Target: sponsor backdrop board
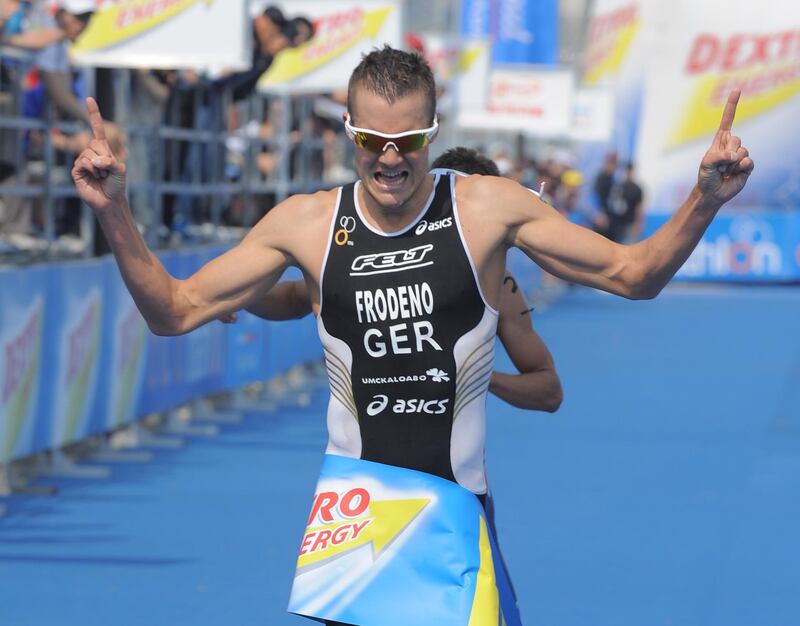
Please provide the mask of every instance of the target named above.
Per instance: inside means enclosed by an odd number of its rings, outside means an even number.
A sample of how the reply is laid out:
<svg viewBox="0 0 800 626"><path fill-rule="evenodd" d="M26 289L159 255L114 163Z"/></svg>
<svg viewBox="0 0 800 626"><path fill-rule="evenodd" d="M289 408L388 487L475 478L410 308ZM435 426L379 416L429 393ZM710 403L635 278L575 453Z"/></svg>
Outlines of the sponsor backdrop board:
<svg viewBox="0 0 800 626"><path fill-rule="evenodd" d="M488 40L429 34L422 34L421 38L423 42L425 57L433 71L438 89L443 89L443 93L438 99L437 105L440 112L456 109L460 110L481 111L486 108L489 81L490 47Z"/></svg>
<svg viewBox="0 0 800 626"><path fill-rule="evenodd" d="M733 131L741 137L756 161L757 167L745 190L729 204L728 209L797 211L800 203L798 120L800 116L800 8L774 0L760 1L757 12L735 10L723 0L707 0L701 3L679 0L668 5L657 3L652 7L651 54L646 80L642 126L638 144L637 157L649 197L649 210L654 213L670 213L685 198L696 179L699 162L717 129L727 96L732 87L741 85L743 92Z"/></svg>
<svg viewBox="0 0 800 626"><path fill-rule="evenodd" d="M246 9L246 0L121 0L111 3L98 0L96 10L86 30L71 47L71 54L78 64L109 67L211 69L216 70L249 68L251 60L250 43L251 29Z"/></svg>
<svg viewBox="0 0 800 626"><path fill-rule="evenodd" d="M697 281L753 282L797 282L800 278L800 212L766 212L722 214L716 217L690 257L676 275L676 280ZM661 214L650 214L646 219L648 231L652 231L666 220L668 216Z"/></svg>
<svg viewBox="0 0 800 626"><path fill-rule="evenodd" d="M33 447L34 430L39 414L41 378L43 370L42 360L46 307L50 274L46 268L32 268L25 270L0 270L0 464L28 453Z"/></svg>
<svg viewBox="0 0 800 626"><path fill-rule="evenodd" d="M461 111L458 116L458 124L463 128L520 132L545 137L560 137L568 135L572 122L574 95L574 76L571 71L539 68L505 67L491 70L487 109L480 111Z"/></svg>
<svg viewBox="0 0 800 626"><path fill-rule="evenodd" d="M102 264L94 261L80 263L56 264L50 269L52 284L47 303L49 313L45 330L45 344L43 354L43 389L47 390L40 399L45 419L50 425L49 433L42 443L47 447L55 448L76 441L84 436L97 411L105 388L98 385L101 355L105 352L101 347L102 328L105 305L105 295Z"/></svg>
<svg viewBox="0 0 800 626"><path fill-rule="evenodd" d="M614 106L611 139L594 151L585 171L590 171L599 166L603 150L614 149L625 159L631 158L635 149L647 52L647 37L643 34L647 8L645 0L595 0L587 29L584 62L581 84L586 88L606 88L612 92Z"/></svg>
<svg viewBox="0 0 800 626"><path fill-rule="evenodd" d="M313 1L301 0L269 3L281 8L288 19L297 15L305 15L314 22L315 36L303 45L280 52L258 83L259 89L266 92L316 93L333 91L346 88L350 74L360 61L363 53L367 53L373 48L388 44L394 47L403 47L402 32L402 1L363 0L359 2L341 0Z"/></svg>
<svg viewBox="0 0 800 626"><path fill-rule="evenodd" d="M150 333L126 289L112 258L0 271L0 464L125 425L147 414L169 410L194 398L261 380L301 363L322 356L313 316L279 326L247 315L241 327L214 321L182 337L158 337ZM161 254L161 262L174 276L186 276L222 251L218 248ZM287 272L287 277L296 278L300 272ZM275 337L280 337L281 349L277 351Z"/></svg>
<svg viewBox="0 0 800 626"><path fill-rule="evenodd" d="M463 0L461 4L461 32L464 36L489 38L493 41L492 52L493 63L502 64L539 64L552 65L558 62L558 0Z"/></svg>

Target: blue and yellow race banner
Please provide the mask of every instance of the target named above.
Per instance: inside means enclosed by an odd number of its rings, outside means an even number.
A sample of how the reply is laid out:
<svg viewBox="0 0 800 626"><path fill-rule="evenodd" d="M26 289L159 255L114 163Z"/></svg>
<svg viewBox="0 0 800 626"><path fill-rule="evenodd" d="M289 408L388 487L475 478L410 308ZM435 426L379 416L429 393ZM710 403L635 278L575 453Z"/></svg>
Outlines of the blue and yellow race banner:
<svg viewBox="0 0 800 626"><path fill-rule="evenodd" d="M350 74L360 61L362 56L374 48L388 44L394 47L402 47L403 3L396 0L283 0L273 2L289 16L306 15L313 21L314 38L295 48L288 48L281 51L259 81L258 89L265 92L318 93L346 88Z"/></svg>
<svg viewBox="0 0 800 626"><path fill-rule="evenodd" d="M717 132L728 95L733 88L742 89L732 132L740 138L757 165L747 185L725 208L742 213L780 212L796 215L800 212L800 179L797 166L800 150L796 132L800 100L800 16L798 10L787 12L786 5L778 0L762 0L755 11L733 11L725 0L706 0L702 3L678 0L666 6L657 2L652 11L650 37L651 54L646 77L641 129L636 158L651 214L672 214L691 190L696 180L699 162Z"/></svg>
<svg viewBox="0 0 800 626"><path fill-rule="evenodd" d="M340 456L326 455L298 557L297 567L288 610L301 616L361 625L414 626L522 626L515 598L483 507L475 495L452 482L425 473Z"/></svg>
<svg viewBox="0 0 800 626"><path fill-rule="evenodd" d="M97 0L97 7L87 27L71 47L71 54L75 62L82 65L115 67L229 70L246 69L250 62L250 37L245 0L126 0L108 2Z"/></svg>

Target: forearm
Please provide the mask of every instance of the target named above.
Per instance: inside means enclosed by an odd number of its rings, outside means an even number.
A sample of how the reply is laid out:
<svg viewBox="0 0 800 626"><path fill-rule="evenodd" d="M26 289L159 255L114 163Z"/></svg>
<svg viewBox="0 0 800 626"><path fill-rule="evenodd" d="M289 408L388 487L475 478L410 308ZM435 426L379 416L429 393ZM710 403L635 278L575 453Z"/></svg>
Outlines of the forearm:
<svg viewBox="0 0 800 626"><path fill-rule="evenodd" d="M123 279L135 302L152 332L158 335L173 335L182 333L179 314L175 309L175 281L165 269L159 260L147 247L134 221L126 200L123 206L116 206L111 209L96 212L97 218L113 252Z"/></svg>
<svg viewBox="0 0 800 626"><path fill-rule="evenodd" d="M277 284L270 290L264 298L247 305L246 310L250 313L267 320L280 321L299 319L311 313L311 306L305 285L302 281L285 281Z"/></svg>
<svg viewBox="0 0 800 626"><path fill-rule="evenodd" d="M37 31L29 31L10 36L5 39L3 43L18 48L34 51L42 50L48 46L59 41L63 38L63 31L56 29L46 29Z"/></svg>
<svg viewBox="0 0 800 626"><path fill-rule="evenodd" d="M686 201L670 219L650 237L630 247L632 266L639 268L635 290L637 296L643 298L655 297L668 283L692 253L721 206L719 202L704 197L699 188L695 187Z"/></svg>
<svg viewBox="0 0 800 626"><path fill-rule="evenodd" d="M555 412L559 407L563 398L563 394L559 378L555 371L551 369L543 369L514 375L495 371L492 374L488 390L506 402L518 408L551 412Z"/></svg>

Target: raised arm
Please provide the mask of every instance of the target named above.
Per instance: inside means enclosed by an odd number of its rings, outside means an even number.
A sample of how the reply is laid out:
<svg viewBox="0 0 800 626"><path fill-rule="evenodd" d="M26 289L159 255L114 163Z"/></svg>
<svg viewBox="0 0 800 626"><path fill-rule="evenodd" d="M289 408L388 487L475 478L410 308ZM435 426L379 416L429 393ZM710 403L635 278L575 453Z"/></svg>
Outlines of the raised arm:
<svg viewBox="0 0 800 626"><path fill-rule="evenodd" d="M519 408L552 412L558 409L563 398L561 383L550 351L532 326L531 312L512 274L506 274L500 296L498 329L497 333L512 362L520 373L510 374L494 371L491 378L489 390L503 400Z"/></svg>
<svg viewBox="0 0 800 626"><path fill-rule="evenodd" d="M753 169L754 163L738 137L730 134L740 90L733 90L729 96L719 129L701 162L697 182L687 199L664 225L649 238L628 246L616 244L587 229L573 224L524 189L507 181L495 179L490 183L495 189L483 190L483 195L499 205L511 208L504 213L508 217L506 243L520 248L546 270L562 278L634 299L655 297L671 279L692 252L720 207L741 191Z"/></svg>
<svg viewBox="0 0 800 626"><path fill-rule="evenodd" d="M38 51L60 41L66 37L64 31L58 28L49 28L40 30L27 31L17 34L9 36L2 40L2 43L11 46L32 51Z"/></svg>
<svg viewBox="0 0 800 626"><path fill-rule="evenodd" d="M139 232L129 209L125 189L125 165L113 155L106 139L103 120L95 101L89 97L87 105L93 136L88 148L79 155L72 170L72 176L80 197L93 209L108 240L126 284L149 327L155 334L172 335L185 333L207 322L262 298L293 259L276 244L290 228L283 216L298 207L276 207L251 231L239 245L206 265L186 280L177 280L168 273L158 259L147 247ZM293 199L283 204L296 204L299 200Z"/></svg>

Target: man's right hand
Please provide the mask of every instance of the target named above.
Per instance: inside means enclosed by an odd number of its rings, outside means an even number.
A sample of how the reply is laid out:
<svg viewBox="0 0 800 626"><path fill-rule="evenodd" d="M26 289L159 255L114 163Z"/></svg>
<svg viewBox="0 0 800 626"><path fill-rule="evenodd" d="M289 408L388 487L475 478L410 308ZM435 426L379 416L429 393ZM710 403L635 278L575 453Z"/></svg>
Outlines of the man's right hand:
<svg viewBox="0 0 800 626"><path fill-rule="evenodd" d="M93 137L88 146L77 158L72 169L72 177L80 198L96 211L103 211L114 205L124 204L126 187L125 164L116 159L106 138L105 125L97 104L93 98L87 98L86 101Z"/></svg>

